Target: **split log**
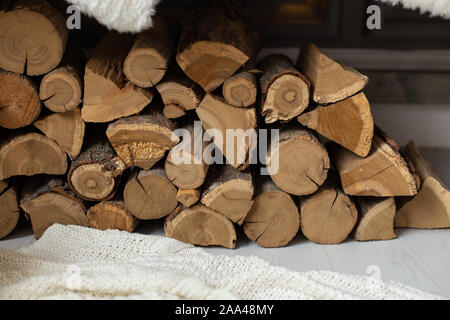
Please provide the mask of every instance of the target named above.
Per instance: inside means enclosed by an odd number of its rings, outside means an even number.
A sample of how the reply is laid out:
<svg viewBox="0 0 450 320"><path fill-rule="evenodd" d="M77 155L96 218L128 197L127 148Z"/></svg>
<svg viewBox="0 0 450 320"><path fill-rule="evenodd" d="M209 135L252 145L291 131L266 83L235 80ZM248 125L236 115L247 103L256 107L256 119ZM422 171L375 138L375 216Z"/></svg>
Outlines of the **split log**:
<svg viewBox="0 0 450 320"><path fill-rule="evenodd" d="M71 191L66 181L57 177L48 177L41 176L26 179L23 183L21 195L20 206L30 218L35 238L39 239L47 229L54 224L71 225L77 225L87 227L89 226L89 222L86 216L86 209L82 201L75 196Z"/></svg>
<svg viewBox="0 0 450 320"><path fill-rule="evenodd" d="M19 206L18 201L18 195L17 184L13 183L11 184L6 182L0 181L0 239L7 237L16 227L19 220L20 214Z"/></svg>
<svg viewBox="0 0 450 320"><path fill-rule="evenodd" d="M172 134L175 129L175 124L156 111L149 114L121 119L109 125L106 134L111 144L127 167L136 166L148 170L160 160L163 158L167 151L174 147L180 141Z"/></svg>
<svg viewBox="0 0 450 320"><path fill-rule="evenodd" d="M160 94L165 105L164 110L164 115L170 119L174 119L182 117L189 111L197 108L204 96L203 90L194 82L188 78L176 63L172 65L163 81L155 86Z"/></svg>
<svg viewBox="0 0 450 320"><path fill-rule="evenodd" d="M134 216L142 220L153 220L162 218L167 216L177 207L177 189L168 179L162 164L148 170L140 170L136 169L131 173L125 188L123 197L124 197L125 208Z"/></svg>
<svg viewBox="0 0 450 320"><path fill-rule="evenodd" d="M240 170L245 170L249 165L253 151L256 147L256 132L255 130L257 126L256 113L255 109L251 108L242 108L231 106L226 103L219 97L207 94L196 111L201 121L205 130L216 130L222 133L223 141L221 144L213 134L212 138L217 147L227 159L229 163ZM229 139L227 137L227 130L235 130L236 136Z"/></svg>
<svg viewBox="0 0 450 320"><path fill-rule="evenodd" d="M300 228L300 218L299 211L291 196L279 189L272 181L269 176L261 176L257 181L255 189L256 196L253 205L244 222L244 231L248 238L255 242L262 247L271 248L286 246L292 241L297 234Z"/></svg>
<svg viewBox="0 0 450 320"><path fill-rule="evenodd" d="M161 16L157 16L153 18L153 26L137 35L134 44L124 62L124 71L126 76L129 81L139 87L146 88L152 87L159 83L164 76L174 54L178 37L178 29L177 22Z"/></svg>
<svg viewBox="0 0 450 320"><path fill-rule="evenodd" d="M358 212L351 198L344 194L338 186L338 183L332 175L319 189L314 195L306 197L300 199L301 227L303 234L310 240L319 244L339 244L346 240L357 223L358 216Z"/></svg>
<svg viewBox="0 0 450 320"><path fill-rule="evenodd" d="M311 81L313 88L313 100L319 104L325 104L334 103L345 99L355 94L363 89L367 84L369 80L367 76L361 74L357 71L350 67L340 64L324 54L315 45L309 44L304 46L301 50L297 65L300 71Z"/></svg>
<svg viewBox="0 0 450 320"><path fill-rule="evenodd" d="M58 11L43 0L36 0L34 1L24 0L13 1L10 8L0 11L0 30L2 30L2 37L0 37L0 67L6 70L32 76L42 75L47 73L55 68L59 64L63 57L68 39L68 30L66 26L66 20Z"/></svg>
<svg viewBox="0 0 450 320"><path fill-rule="evenodd" d="M369 153L372 145L372 141L374 133L374 121L371 112L370 105L364 93L360 93L354 96L335 104L326 106L318 106L312 111L301 115L298 120L301 124L320 133L323 136L339 144L349 150L362 157L366 157Z"/></svg>
<svg viewBox="0 0 450 320"><path fill-rule="evenodd" d="M257 95L257 84L255 75L253 73L244 71L239 73L235 75L230 78L224 83L222 92L224 97L228 104L237 107L248 107L253 105L256 103Z"/></svg>
<svg viewBox="0 0 450 320"><path fill-rule="evenodd" d="M81 104L83 92L83 77L84 73L82 59L77 53L76 49L68 48L64 58L59 67L44 76L40 85L40 98L48 109L54 112L61 113L67 112L73 110Z"/></svg>
<svg viewBox="0 0 450 320"><path fill-rule="evenodd" d="M253 205L253 200L254 188L252 175L248 172L242 172L229 165L217 165L211 168L204 185L201 199L201 203L210 208L224 215L235 223L242 225L243 222Z"/></svg>
<svg viewBox="0 0 450 320"><path fill-rule="evenodd" d="M184 139L170 151L166 159L165 166L166 173L169 179L173 184L182 189L196 189L203 185L209 168L209 165L205 163L202 151L208 146L207 142L203 140L203 129L200 122L196 122L192 119L187 119L180 124L180 129L186 130L190 135L182 138ZM202 146L202 150L197 150L195 146ZM197 123L198 129L195 128Z"/></svg>
<svg viewBox="0 0 450 320"><path fill-rule="evenodd" d="M355 240L360 241L387 240L396 238L394 231L394 219L396 212L396 205L393 197L385 198L361 197L355 197L355 201L359 213L359 217L354 236Z"/></svg>
<svg viewBox="0 0 450 320"><path fill-rule="evenodd" d="M118 230L122 231L133 232L138 224L138 220L130 213L126 209L123 201L117 200L112 201L105 201L93 206L88 210L87 215L91 228L102 230Z"/></svg>
<svg viewBox="0 0 450 320"><path fill-rule="evenodd" d="M72 162L68 176L68 180L71 187L74 192L83 199L89 201L99 201L108 200L113 197L120 182L121 175L125 171L126 166L120 158L116 156L113 149L108 142L104 140L102 136L94 136L88 140L79 156Z"/></svg>
<svg viewBox="0 0 450 320"><path fill-rule="evenodd" d="M66 155L54 141L40 134L34 133L24 133L16 135L13 132L0 137L0 180L4 180L13 176L31 176L39 174L61 175L66 173L68 164Z"/></svg>
<svg viewBox="0 0 450 320"><path fill-rule="evenodd" d="M422 186L417 195L408 201L399 209L395 218L395 226L403 228L412 228L429 229L446 228L450 228L450 192L434 170L431 165L424 157L419 150L413 140L403 149L404 153L413 164L422 181Z"/></svg>
<svg viewBox="0 0 450 320"><path fill-rule="evenodd" d="M413 174L406 161L400 154L396 148L380 135L375 134L371 150L367 158L362 158L347 150L336 145L333 152L333 159L336 165L340 175L344 192L349 195L360 196L388 197L397 196L411 196L417 194L417 183Z"/></svg>
<svg viewBox="0 0 450 320"><path fill-rule="evenodd" d="M153 100L153 92L148 89L142 89L126 81L125 75L123 71L123 67L124 61L133 43L133 39L130 35L122 34L115 32L109 32L101 41L96 48L92 56L86 65L85 76L85 86L84 102L82 110L83 119L87 122L107 122L132 115L140 112Z"/></svg>
<svg viewBox="0 0 450 320"><path fill-rule="evenodd" d="M185 207L189 208L196 204L200 199L201 194L199 189L189 190L187 190L179 189L177 195L177 201L183 205Z"/></svg>
<svg viewBox="0 0 450 320"><path fill-rule="evenodd" d="M327 151L322 144L310 130L291 124L280 129L280 140L278 148L274 146L270 145L268 149L267 162L268 169L274 183L282 190L290 194L300 196L312 194L323 184L327 177L330 166L330 160Z"/></svg>
<svg viewBox="0 0 450 320"><path fill-rule="evenodd" d="M261 113L267 123L273 123L277 121L289 121L299 115L308 107L310 98L310 84L306 77L295 69L290 59L284 55L274 54L266 57L260 63L260 69L264 72L260 80L263 96Z"/></svg>
<svg viewBox="0 0 450 320"><path fill-rule="evenodd" d="M201 86L208 93L219 87L223 82L229 78L242 66L249 60L252 55L252 41L248 30L243 20L234 9L227 6L220 7L212 4L205 4L199 8L195 8L188 13L181 33L176 60L181 68L190 78Z"/></svg>
<svg viewBox="0 0 450 320"><path fill-rule="evenodd" d="M21 75L9 72L0 71L0 126L9 129L15 129L27 126L36 120L42 109L37 88L31 79Z"/></svg>
<svg viewBox="0 0 450 320"><path fill-rule="evenodd" d="M231 249L235 248L236 244L236 231L232 222L223 215L205 206L199 204L195 206L187 209L180 206L167 218L164 227L166 237L176 239L183 242L201 246L222 246Z"/></svg>
<svg viewBox="0 0 450 320"><path fill-rule="evenodd" d="M53 139L60 147L64 151L69 155L70 159L76 158L80 153L83 143L85 132L85 124L81 116L81 112L79 107L68 112L62 113L55 113L45 116L34 123L34 126L42 132L49 138Z"/></svg>

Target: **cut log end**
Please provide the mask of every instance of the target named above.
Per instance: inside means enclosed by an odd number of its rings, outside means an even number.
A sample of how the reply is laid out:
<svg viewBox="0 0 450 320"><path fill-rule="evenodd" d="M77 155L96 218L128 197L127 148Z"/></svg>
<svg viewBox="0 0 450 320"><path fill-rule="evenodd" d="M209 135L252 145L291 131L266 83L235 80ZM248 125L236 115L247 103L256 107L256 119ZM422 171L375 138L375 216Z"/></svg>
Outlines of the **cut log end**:
<svg viewBox="0 0 450 320"><path fill-rule="evenodd" d="M165 233L167 237L176 239L188 243L201 246L222 246L231 249L235 248L236 244L236 232L233 223L227 218L221 214L202 205L197 205L188 209L184 209L180 206L166 219L165 226Z"/></svg>
<svg viewBox="0 0 450 320"><path fill-rule="evenodd" d="M137 224L138 220L136 219L126 210L122 201L105 201L90 208L87 213L87 218L88 216L90 226L93 228L103 230L118 230L122 231L133 232Z"/></svg>
<svg viewBox="0 0 450 320"><path fill-rule="evenodd" d="M5 183L4 188L0 188L0 239L2 239L9 235L15 228L19 220L20 214L17 191L14 187L10 187Z"/></svg>
<svg viewBox="0 0 450 320"><path fill-rule="evenodd" d="M165 74L167 69L167 61L156 51L149 48L133 50L127 57L124 63L124 72L128 80L137 86L143 88L149 88L154 86L161 81Z"/></svg>
<svg viewBox="0 0 450 320"><path fill-rule="evenodd" d="M226 100L228 104L238 107L248 107L253 105L256 103L257 95L257 87L256 78L254 74L247 72L241 72L226 81L223 86L223 95Z"/></svg>
<svg viewBox="0 0 450 320"><path fill-rule="evenodd" d="M200 200L200 194L201 196L200 190L197 189L193 190L187 190L179 189L177 195L177 201L183 205L184 207L189 208L193 206L195 204Z"/></svg>

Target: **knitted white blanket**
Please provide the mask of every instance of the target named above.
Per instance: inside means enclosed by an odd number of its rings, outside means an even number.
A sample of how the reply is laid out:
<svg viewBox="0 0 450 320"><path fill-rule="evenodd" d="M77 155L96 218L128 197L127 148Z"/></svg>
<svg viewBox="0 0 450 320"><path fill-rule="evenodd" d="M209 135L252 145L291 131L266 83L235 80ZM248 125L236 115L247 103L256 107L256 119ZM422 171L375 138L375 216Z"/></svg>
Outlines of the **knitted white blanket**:
<svg viewBox="0 0 450 320"><path fill-rule="evenodd" d="M32 245L16 252L0 250L0 299L239 299L439 299L439 297L398 284L383 282L375 278L345 275L329 272L316 272L298 273L279 267L275 267L256 257L232 257L211 255L203 250L175 240L157 236L149 236L116 231L102 231L74 226L55 225L47 230L43 237Z"/></svg>

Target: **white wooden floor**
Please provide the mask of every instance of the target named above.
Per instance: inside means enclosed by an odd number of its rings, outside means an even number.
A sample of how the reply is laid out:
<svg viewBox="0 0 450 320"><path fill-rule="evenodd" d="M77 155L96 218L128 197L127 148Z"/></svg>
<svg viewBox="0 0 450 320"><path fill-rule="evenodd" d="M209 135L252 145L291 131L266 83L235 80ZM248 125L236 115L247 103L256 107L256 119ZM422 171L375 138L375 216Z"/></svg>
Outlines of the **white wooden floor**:
<svg viewBox="0 0 450 320"><path fill-rule="evenodd" d="M239 234L238 249L230 250L219 248L209 248L205 250L215 254L258 256L277 266L283 266L296 271L327 270L351 274L359 274L364 275L378 272L382 280L399 282L450 299L450 229L442 230L424 230L400 229L396 231L398 238L390 241L360 243L350 240L340 245L334 246L321 246L308 241L300 234L287 248L267 249L261 248L247 239L243 233ZM425 153L445 182L450 186L450 150L434 149L426 149ZM12 235L0 242L0 248L15 250L34 241L30 227L21 225ZM162 221L142 223L137 231L146 234L162 234Z"/></svg>

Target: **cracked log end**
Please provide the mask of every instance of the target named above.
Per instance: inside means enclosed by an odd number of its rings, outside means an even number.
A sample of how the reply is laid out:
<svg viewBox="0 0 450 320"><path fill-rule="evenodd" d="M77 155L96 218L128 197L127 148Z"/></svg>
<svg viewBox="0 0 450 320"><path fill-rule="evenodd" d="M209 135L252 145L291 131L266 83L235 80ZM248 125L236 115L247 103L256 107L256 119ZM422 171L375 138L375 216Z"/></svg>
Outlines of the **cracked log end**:
<svg viewBox="0 0 450 320"><path fill-rule="evenodd" d="M90 227L101 230L117 230L124 231L133 232L136 226L137 226L138 220L135 218L125 209L123 201L105 201L90 208L87 213L87 218L88 216Z"/></svg>

